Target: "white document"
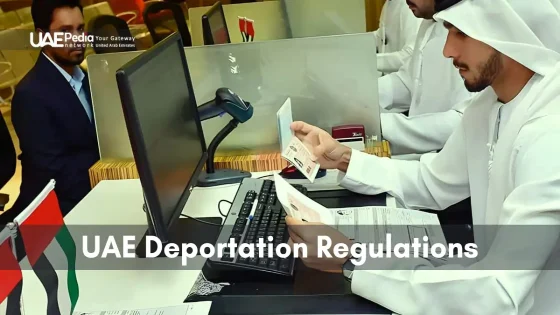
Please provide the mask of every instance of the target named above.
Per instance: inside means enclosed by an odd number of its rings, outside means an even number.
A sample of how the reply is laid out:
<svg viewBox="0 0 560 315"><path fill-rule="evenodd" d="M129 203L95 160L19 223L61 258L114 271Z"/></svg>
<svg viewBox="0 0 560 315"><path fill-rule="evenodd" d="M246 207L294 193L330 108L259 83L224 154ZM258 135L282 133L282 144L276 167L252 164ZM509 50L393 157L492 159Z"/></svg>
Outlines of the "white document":
<svg viewBox="0 0 560 315"><path fill-rule="evenodd" d="M313 160L311 154L304 144L295 136L291 140L287 148L282 152L282 157L288 161L293 165L312 183L314 182L320 167L320 165Z"/></svg>
<svg viewBox="0 0 560 315"><path fill-rule="evenodd" d="M103 311L88 312L82 311L75 311L72 315L208 315L210 311L212 301L208 301L206 302L199 302L187 303L175 306L166 307L149 309L135 310L125 310Z"/></svg>
<svg viewBox="0 0 560 315"><path fill-rule="evenodd" d="M313 184L320 167L319 164L315 162L311 159L311 154L309 151L301 141L295 137L291 127L293 121L291 103L291 98L288 98L283 105L277 112L277 119L279 139L282 155L282 157L293 165Z"/></svg>
<svg viewBox="0 0 560 315"><path fill-rule="evenodd" d="M334 217L331 211L304 195L288 183L287 181L277 174L274 174L274 177L277 197L288 215L292 217L303 221L321 223L332 226L335 224Z"/></svg>
<svg viewBox="0 0 560 315"><path fill-rule="evenodd" d="M293 121L292 111L291 104L291 98L288 98L283 105L277 112L277 125L278 129L279 141L281 148L280 152L284 152L288 146L294 134L291 129L291 125Z"/></svg>
<svg viewBox="0 0 560 315"><path fill-rule="evenodd" d="M428 236L428 242L430 246L437 243L446 245L447 243L437 215L416 210L397 208L368 206L363 207L331 209L336 223L337 229L350 239L364 243L385 243L387 240L387 235L391 234L391 241L393 244L400 243L411 244L416 237L421 244L424 236Z"/></svg>

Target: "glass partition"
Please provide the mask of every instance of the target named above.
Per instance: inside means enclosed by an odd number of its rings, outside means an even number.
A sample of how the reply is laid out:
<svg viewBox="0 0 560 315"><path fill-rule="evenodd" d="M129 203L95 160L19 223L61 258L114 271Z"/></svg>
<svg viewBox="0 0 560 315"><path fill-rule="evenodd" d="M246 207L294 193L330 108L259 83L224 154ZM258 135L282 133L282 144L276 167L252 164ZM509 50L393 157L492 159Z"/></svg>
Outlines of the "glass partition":
<svg viewBox="0 0 560 315"><path fill-rule="evenodd" d="M254 41L262 41L305 37L326 36L361 33L366 33L366 13L364 0L274 0L253 3L231 4L223 5L224 13L229 31L231 42L236 43L243 42L237 17L245 17L254 21L255 35ZM201 18L211 8L211 6L189 8L189 17L193 46L199 46L203 45L202 25Z"/></svg>
<svg viewBox="0 0 560 315"><path fill-rule="evenodd" d="M336 35L362 33L366 33L366 21L365 0L360 0L280 0L282 4L282 9L288 23L288 34L289 38L295 38Z"/></svg>
<svg viewBox="0 0 560 315"><path fill-rule="evenodd" d="M280 150L277 131L276 112L289 96L292 100L293 115L295 120L303 120L329 131L334 126L349 124L364 124L367 135L381 138L378 98L377 73L374 38L367 34L333 36L209 46L190 47L185 50L198 105L200 105L214 98L216 89L226 86L254 105L254 115L252 119L241 125L221 143L217 155L239 154L239 151L261 153ZM101 156L101 160L132 159L132 153L123 115L115 77L116 70L141 52L127 52L89 56L87 60ZM225 115L203 122L203 127L207 144L232 117Z"/></svg>

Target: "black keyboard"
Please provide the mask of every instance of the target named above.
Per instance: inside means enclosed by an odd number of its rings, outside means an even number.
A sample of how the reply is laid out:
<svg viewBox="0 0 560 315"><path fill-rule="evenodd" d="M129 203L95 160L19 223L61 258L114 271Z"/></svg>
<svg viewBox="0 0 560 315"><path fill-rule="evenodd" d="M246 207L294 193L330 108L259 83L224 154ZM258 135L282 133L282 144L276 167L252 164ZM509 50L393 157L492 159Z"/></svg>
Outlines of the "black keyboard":
<svg viewBox="0 0 560 315"><path fill-rule="evenodd" d="M283 277L292 277L294 270L294 259L293 254L286 258L281 258L276 255L275 249L278 245L288 243L289 236L285 220L286 213L277 198L274 182L270 180L254 179L250 178L244 180L240 186L223 226L216 244L227 243L232 239L238 246L237 251L233 257L228 255L229 249L221 258L217 256L210 258L208 262L212 268L221 272L220 281L226 281L233 278L240 279L250 279L271 275ZM244 244L255 244L255 255L251 258L243 258L239 253L239 245ZM260 258L257 245L260 239L267 245L264 249L264 258ZM300 185L292 185L306 196L307 194L306 188ZM272 244L273 251L270 256L267 250L268 244Z"/></svg>

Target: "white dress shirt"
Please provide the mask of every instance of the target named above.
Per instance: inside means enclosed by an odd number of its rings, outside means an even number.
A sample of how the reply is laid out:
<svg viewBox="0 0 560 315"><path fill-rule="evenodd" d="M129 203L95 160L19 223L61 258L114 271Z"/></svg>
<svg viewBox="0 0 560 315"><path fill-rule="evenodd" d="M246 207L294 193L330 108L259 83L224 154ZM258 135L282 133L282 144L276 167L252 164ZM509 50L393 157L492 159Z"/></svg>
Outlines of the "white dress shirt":
<svg viewBox="0 0 560 315"><path fill-rule="evenodd" d="M73 76L71 75L63 69L57 64L53 61L45 54L43 54L59 71L70 85L75 92L83 106L90 121L92 121L92 109L91 105L88 100L86 93L83 87L83 79L86 77L82 70L79 66L74 66Z"/></svg>

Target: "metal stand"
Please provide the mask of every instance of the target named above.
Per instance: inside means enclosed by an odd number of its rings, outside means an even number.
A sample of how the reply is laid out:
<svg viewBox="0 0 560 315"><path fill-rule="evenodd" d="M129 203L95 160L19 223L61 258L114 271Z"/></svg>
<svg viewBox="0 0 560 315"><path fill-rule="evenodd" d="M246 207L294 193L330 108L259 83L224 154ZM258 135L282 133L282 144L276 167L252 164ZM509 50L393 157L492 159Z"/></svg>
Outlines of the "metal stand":
<svg viewBox="0 0 560 315"><path fill-rule="evenodd" d="M214 158L217 148L222 141L237 127L238 123L235 119L232 119L215 137L208 147L208 159L206 165L206 172L201 172L198 181L198 186L203 187L209 187L228 184L241 183L244 178L250 178L251 174L250 172L228 169L224 169L216 171L214 165Z"/></svg>

